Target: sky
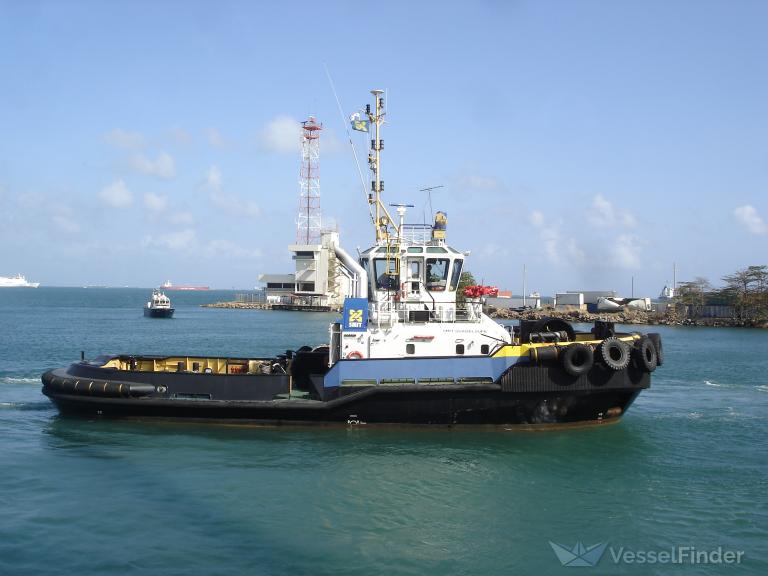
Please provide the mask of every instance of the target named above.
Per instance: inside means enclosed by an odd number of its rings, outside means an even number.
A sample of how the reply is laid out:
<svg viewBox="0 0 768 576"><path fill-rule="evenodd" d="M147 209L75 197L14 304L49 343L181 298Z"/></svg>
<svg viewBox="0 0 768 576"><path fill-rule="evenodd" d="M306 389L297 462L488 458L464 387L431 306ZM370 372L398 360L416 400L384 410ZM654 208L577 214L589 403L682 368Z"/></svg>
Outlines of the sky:
<svg viewBox="0 0 768 576"><path fill-rule="evenodd" d="M467 265L478 281L521 293L525 265L528 291L615 290L624 295L656 296L677 268L678 282L704 276L717 286L721 277L740 268L768 263L768 3L697 1L309 2L69 1L0 0L0 276L19 272L44 285L154 286L166 281L223 288L253 288L260 274L292 272L288 245L295 241L299 186L299 122L312 113L324 124L321 140L321 200L324 226L337 226L348 252L371 245L374 235L343 119L371 102L370 88L388 91L383 162L384 202L414 204L407 221L421 222L430 215L424 187L443 186L431 195L432 207L448 213L448 243L471 254ZM353 134L353 141L364 160L367 137ZM339 113L325 69L333 79L344 114Z"/></svg>

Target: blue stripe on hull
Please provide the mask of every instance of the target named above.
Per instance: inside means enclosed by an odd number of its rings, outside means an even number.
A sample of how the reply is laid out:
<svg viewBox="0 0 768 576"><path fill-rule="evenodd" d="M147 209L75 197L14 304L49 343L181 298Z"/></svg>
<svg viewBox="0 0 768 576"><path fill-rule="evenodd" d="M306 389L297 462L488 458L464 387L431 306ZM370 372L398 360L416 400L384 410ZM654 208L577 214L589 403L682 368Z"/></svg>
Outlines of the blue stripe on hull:
<svg viewBox="0 0 768 576"><path fill-rule="evenodd" d="M324 377L324 388L338 387L343 380L424 379L447 378L451 379L468 378L490 378L495 380L520 359L519 357L445 357L441 358L410 358L339 360Z"/></svg>

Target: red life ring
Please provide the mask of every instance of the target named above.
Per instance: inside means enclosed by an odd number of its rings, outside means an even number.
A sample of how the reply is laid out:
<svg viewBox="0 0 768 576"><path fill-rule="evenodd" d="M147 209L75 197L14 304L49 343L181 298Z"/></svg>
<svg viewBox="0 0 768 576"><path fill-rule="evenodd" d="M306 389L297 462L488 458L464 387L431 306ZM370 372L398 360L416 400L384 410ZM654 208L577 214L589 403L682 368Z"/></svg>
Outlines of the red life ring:
<svg viewBox="0 0 768 576"><path fill-rule="evenodd" d="M346 355L347 360L348 359L361 359L363 358L363 354L361 352L357 351L353 351Z"/></svg>

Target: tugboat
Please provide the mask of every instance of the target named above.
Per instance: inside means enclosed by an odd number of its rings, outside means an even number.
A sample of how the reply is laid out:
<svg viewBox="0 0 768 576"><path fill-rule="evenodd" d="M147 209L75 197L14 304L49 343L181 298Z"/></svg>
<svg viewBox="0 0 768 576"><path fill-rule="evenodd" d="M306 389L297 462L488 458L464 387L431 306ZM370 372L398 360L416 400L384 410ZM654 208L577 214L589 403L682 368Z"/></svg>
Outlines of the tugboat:
<svg viewBox="0 0 768 576"><path fill-rule="evenodd" d="M664 359L659 334L617 333L612 322L596 322L590 332L577 332L564 320L521 321L519 326L501 326L482 312L483 297L495 293L491 287L475 286L464 289L465 302L456 301L467 254L446 242L447 216L439 211L432 225L405 223L407 205L396 205L397 222L381 199L384 186L380 173L383 144L380 133L385 115L382 91L373 90L374 105L365 107L366 121L354 121L354 129L374 130L369 162L373 176L369 204L376 242L355 259L336 243L331 246L344 273L351 281L351 296L345 300L341 321L329 325L329 344L303 347L267 358L131 355L102 356L43 373L43 392L65 413L107 417L166 417L224 419L270 423L412 424L541 426L615 422L623 415L641 391L650 386L651 374Z"/></svg>
<svg viewBox="0 0 768 576"><path fill-rule="evenodd" d="M170 300L163 292L158 289L153 290L151 298L146 304L144 308L144 316L154 318L172 318L174 312L174 308L172 308Z"/></svg>

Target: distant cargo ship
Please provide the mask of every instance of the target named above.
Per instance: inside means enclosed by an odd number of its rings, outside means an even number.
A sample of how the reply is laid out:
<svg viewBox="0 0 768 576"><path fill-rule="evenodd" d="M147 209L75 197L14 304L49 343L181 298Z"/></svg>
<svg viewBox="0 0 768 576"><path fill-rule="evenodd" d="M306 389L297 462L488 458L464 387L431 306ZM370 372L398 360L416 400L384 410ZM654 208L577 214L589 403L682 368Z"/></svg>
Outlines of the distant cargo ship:
<svg viewBox="0 0 768 576"><path fill-rule="evenodd" d="M173 285L168 279L161 287L162 289L170 291L174 290L179 291L206 291L211 289L207 286L202 286L180 285Z"/></svg>
<svg viewBox="0 0 768 576"><path fill-rule="evenodd" d="M18 273L15 277L4 277L0 276L0 287L22 287L37 288L39 285L39 283L34 283L28 282L24 276Z"/></svg>

